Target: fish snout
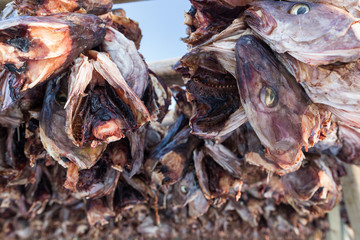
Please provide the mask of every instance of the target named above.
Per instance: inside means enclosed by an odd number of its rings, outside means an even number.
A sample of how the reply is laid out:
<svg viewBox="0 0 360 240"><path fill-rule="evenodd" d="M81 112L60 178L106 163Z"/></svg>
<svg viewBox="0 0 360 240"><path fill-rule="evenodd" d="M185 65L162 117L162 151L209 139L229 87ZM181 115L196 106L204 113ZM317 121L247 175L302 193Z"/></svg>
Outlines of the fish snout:
<svg viewBox="0 0 360 240"><path fill-rule="evenodd" d="M269 14L261 8L254 6L252 7L251 7L245 11L246 22L254 29L256 29L256 31L262 33L260 34L270 35L277 25L276 20Z"/></svg>

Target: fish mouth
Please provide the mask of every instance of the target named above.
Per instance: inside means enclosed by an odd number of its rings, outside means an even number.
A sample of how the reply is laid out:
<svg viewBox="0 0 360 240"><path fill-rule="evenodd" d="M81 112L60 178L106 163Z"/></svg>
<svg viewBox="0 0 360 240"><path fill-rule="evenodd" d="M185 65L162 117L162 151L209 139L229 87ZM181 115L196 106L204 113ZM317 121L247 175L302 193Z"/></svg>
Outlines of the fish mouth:
<svg viewBox="0 0 360 240"><path fill-rule="evenodd" d="M250 26L263 34L270 35L275 28L277 27L277 23L275 19L270 15L268 14L261 8L253 6L254 7L251 7L245 11L245 17L246 21Z"/></svg>
<svg viewBox="0 0 360 240"><path fill-rule="evenodd" d="M104 86L95 86L95 88L86 92L86 96L82 99L80 98L76 103L77 107L74 107L75 110L70 117L73 121L69 121L68 125L71 126L70 137L74 138L73 143L77 146L81 146L87 142L91 142L91 147L95 147L102 142L108 143L119 140L125 137L125 132L132 130L137 129L136 117L129 107L123 102L121 98L117 96L115 92L107 82Z"/></svg>

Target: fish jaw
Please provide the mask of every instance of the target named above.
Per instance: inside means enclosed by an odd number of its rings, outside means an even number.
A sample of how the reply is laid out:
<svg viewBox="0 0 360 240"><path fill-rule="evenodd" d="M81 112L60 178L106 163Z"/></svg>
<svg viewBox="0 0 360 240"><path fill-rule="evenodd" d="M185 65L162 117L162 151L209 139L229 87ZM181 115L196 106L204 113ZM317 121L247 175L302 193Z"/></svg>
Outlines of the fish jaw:
<svg viewBox="0 0 360 240"><path fill-rule="evenodd" d="M270 35L274 30L277 26L277 23L275 19L269 14L259 7L253 6L246 10L245 14L247 22L261 34L268 35Z"/></svg>

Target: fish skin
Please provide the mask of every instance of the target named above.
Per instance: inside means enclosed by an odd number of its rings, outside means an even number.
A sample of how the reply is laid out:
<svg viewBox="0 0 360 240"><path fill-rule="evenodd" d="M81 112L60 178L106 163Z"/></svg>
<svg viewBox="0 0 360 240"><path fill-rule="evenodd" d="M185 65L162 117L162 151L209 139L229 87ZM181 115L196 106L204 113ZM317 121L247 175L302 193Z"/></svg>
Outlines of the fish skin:
<svg viewBox="0 0 360 240"><path fill-rule="evenodd" d="M340 167L336 160L331 157L324 154L311 154L307 156L307 160L299 170L281 177L281 181L285 191L287 200L300 214L311 214L315 216L323 215L323 214L332 210L342 198L340 180L341 165Z"/></svg>
<svg viewBox="0 0 360 240"><path fill-rule="evenodd" d="M6 76L0 82L8 82L9 84L7 94L0 96L0 110L5 109L18 99L22 97L24 92L63 72L75 59L83 51L94 47L101 43L105 36L105 29L102 20L94 15L89 15L74 13L50 15L48 16L35 17L25 16L5 20L0 23L0 66L4 68ZM8 85L0 83L0 85Z"/></svg>
<svg viewBox="0 0 360 240"><path fill-rule="evenodd" d="M105 22L107 26L111 26L112 27L123 34L126 38L134 42L137 49L141 48L140 47L140 42L142 38L142 34L138 22L135 21L127 17L125 11L122 9L115 9L105 14L98 16Z"/></svg>
<svg viewBox="0 0 360 240"><path fill-rule="evenodd" d="M66 113L63 105L61 105L55 100L58 93L60 90L65 95L67 91L67 79L64 79L64 75L59 76L50 80L47 87L43 107L40 116L40 137L44 147L50 155L64 167L68 167L69 164L76 164L79 169L87 169L93 166L98 160L108 144L102 143L93 148L91 146L89 142L80 147L74 145L65 132L66 118Z"/></svg>
<svg viewBox="0 0 360 240"><path fill-rule="evenodd" d="M225 29L225 28L245 10L244 6L246 3L241 3L239 2L235 4L233 0L227 2L216 0L189 0L192 5L191 9L185 14L185 18L184 22L188 27L187 31L188 37L182 40L187 43L189 47L193 47L203 43L213 36L213 35L218 33Z"/></svg>
<svg viewBox="0 0 360 240"><path fill-rule="evenodd" d="M360 90L360 85L358 81L360 74L360 59L354 62L343 64L330 65L314 67L299 61L287 54L277 54L277 58L282 62L287 69L303 87L309 97L314 103L321 104L335 115L338 119L347 124L359 128L360 126L360 97L358 93ZM342 94L338 94L340 90Z"/></svg>
<svg viewBox="0 0 360 240"><path fill-rule="evenodd" d="M112 0L45 0L41 1L27 0L14 0L14 8L22 15L34 15L39 16L48 15L56 13L71 12L79 11L80 12L85 12L89 14L97 14L95 15L103 14L112 9L113 4Z"/></svg>
<svg viewBox="0 0 360 240"><path fill-rule="evenodd" d="M346 124L339 122L338 125L338 132L337 132L339 140L342 146L339 150L338 154L337 155L337 159L338 159L349 164L360 165L360 148L359 144L360 136L360 129L351 127Z"/></svg>
<svg viewBox="0 0 360 240"><path fill-rule="evenodd" d="M109 55L112 60L116 65L119 70L127 83L139 98L142 98L148 84L149 75L147 66L144 60L137 50L134 42L126 38L122 33L111 27L107 25L106 30L106 35L104 40L102 43L102 47Z"/></svg>
<svg viewBox="0 0 360 240"><path fill-rule="evenodd" d="M114 63L104 52L99 52L92 50L87 52L89 57L82 55L77 59L71 70L69 81L69 87L67 103L65 105L66 115L66 132L75 145L80 146L87 142L91 142L93 147L104 142L109 143L125 137L125 133L136 130L142 126L150 120L150 115L147 109L143 103L131 89Z"/></svg>
<svg viewBox="0 0 360 240"><path fill-rule="evenodd" d="M344 10L328 4L306 3L310 10L307 14L293 15L288 12L297 3L282 1L256 1L245 11L246 21L251 28L275 51L281 53L288 53L297 59L305 63L315 66L339 62L351 62L357 60L360 56L360 21Z"/></svg>
<svg viewBox="0 0 360 240"><path fill-rule="evenodd" d="M255 37L251 35L246 35L239 39L236 46L237 72L237 78L241 102L245 110L248 119L250 123L260 140L267 150L266 158L279 166L279 172L294 171L299 168L303 155L301 149L303 145L307 146L307 138L311 136L312 126L311 115L308 119L306 115L309 110L309 100L304 91L296 81L274 56L270 49L269 49ZM265 90L269 86L276 94L277 99L272 107L268 107L262 99Z"/></svg>
<svg viewBox="0 0 360 240"><path fill-rule="evenodd" d="M241 195L241 189L243 185L243 181L231 175L228 171L224 169L210 156L206 153L204 148L197 148L193 153L193 157L196 175L201 189L206 199L210 200L214 200L215 205L219 206L226 202L226 198L232 197L238 199Z"/></svg>

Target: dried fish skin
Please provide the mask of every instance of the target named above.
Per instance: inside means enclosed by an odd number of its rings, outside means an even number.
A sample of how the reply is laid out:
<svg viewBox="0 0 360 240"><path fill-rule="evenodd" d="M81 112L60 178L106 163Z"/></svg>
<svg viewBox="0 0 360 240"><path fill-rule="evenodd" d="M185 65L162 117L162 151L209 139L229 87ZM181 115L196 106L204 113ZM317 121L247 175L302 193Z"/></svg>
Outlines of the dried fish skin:
<svg viewBox="0 0 360 240"><path fill-rule="evenodd" d="M173 195L171 199L171 205L174 207L183 207L187 205L188 203L192 201L197 197L198 191L200 188L197 182L196 176L194 172L190 170L186 173L182 179L173 185L172 193Z"/></svg>
<svg viewBox="0 0 360 240"><path fill-rule="evenodd" d="M79 199L84 198L98 198L103 197L109 195L114 191L117 184L120 176L120 172L112 168L112 159L114 159L117 152L114 148L107 148L100 159L94 166L89 169L80 170L77 184L75 189L69 189L73 191L72 197L73 196Z"/></svg>
<svg viewBox="0 0 360 240"><path fill-rule="evenodd" d="M242 35L251 33L251 31L246 29L246 25L243 17L235 19L225 30L212 36L207 40L201 44L191 49L191 51L182 57L173 68L182 75L186 84L187 98L191 104L192 108L190 123L192 130L192 134L205 138L220 138L230 133L247 121L245 112L240 104L236 81L235 68L236 70L235 49L236 41Z"/></svg>
<svg viewBox="0 0 360 240"><path fill-rule="evenodd" d="M188 166L191 160L192 151L196 148L200 141L200 140L190 134L190 129L187 125L178 132L176 134L169 142L164 142L168 139L164 139L159 145L151 154L146 164L152 165L150 170L152 171L151 176L152 182L160 186L164 186L165 190L169 185L173 185L181 179L185 173Z"/></svg>
<svg viewBox="0 0 360 240"><path fill-rule="evenodd" d="M188 100L192 103L193 107L192 115L190 121L193 134L206 138L213 138L219 136L224 129L225 126L231 115L240 108L239 104L240 102L235 78L228 74L217 74L209 71L203 72L199 72L191 78L191 80L186 83L187 93Z"/></svg>
<svg viewBox="0 0 360 240"><path fill-rule="evenodd" d="M103 143L97 145L96 147L92 148L90 143L87 143L80 147L77 146L72 143L65 131L66 121L66 113L64 108L67 94L67 75L63 74L49 81L46 91L46 94L42 110L40 114L40 137L44 147L51 156L54 159L60 163L64 167L68 167L70 163L75 164L80 169L87 169L93 166L98 160L105 149L107 144Z"/></svg>
<svg viewBox="0 0 360 240"><path fill-rule="evenodd" d="M288 202L301 214L311 214L314 216L318 216L328 212L337 205L341 199L341 187L339 177L337 171L337 164L336 160L332 159L328 156L324 154L318 155L315 154L307 156L307 160L299 170L283 176L281 180L285 191Z"/></svg>
<svg viewBox="0 0 360 240"><path fill-rule="evenodd" d="M63 186L72 191L72 196L78 199L86 198L87 199L94 198L98 198L110 195L114 192L120 176L120 171L119 171L113 167L113 163L116 159L121 158L121 151L117 148L121 143L119 145L109 144L105 151L95 165L88 169L84 169L77 172L68 172L66 182L70 183L74 182L75 183L70 185L66 184ZM118 155L120 152L120 156Z"/></svg>
<svg viewBox="0 0 360 240"><path fill-rule="evenodd" d="M112 0L50 0L45 0L41 1L33 0L14 0L15 9L18 11L19 15L41 16L45 15L49 15L57 13L72 12L78 11L79 12L98 15L103 14L107 12L112 8L113 4Z"/></svg>
<svg viewBox="0 0 360 240"><path fill-rule="evenodd" d="M249 8L245 11L246 21L251 28L275 51L279 53L288 53L297 59L313 66L324 65L339 62L349 62L356 61L360 56L360 39L359 41L360 22L350 14L344 10L328 4L308 3L298 3L282 1L254 1ZM300 12L296 12L297 6L304 6ZM291 9L295 10L291 14Z"/></svg>
<svg viewBox="0 0 360 240"><path fill-rule="evenodd" d="M148 80L149 76L147 66L142 57L138 52L134 42L126 38L123 34L111 27L107 26L105 38L101 45L104 51L108 53L111 59L116 65L118 69L127 83L130 87L141 100L148 84Z"/></svg>
<svg viewBox="0 0 360 240"><path fill-rule="evenodd" d="M1 81L6 83L2 84L1 109L5 109L15 101L22 96L23 92L57 75L66 69L81 52L91 48L100 44L105 36L105 29L101 19L93 15L88 15L72 13L49 16L35 17L25 16L2 21L0 25L0 50L1 54L0 61L0 66L7 71ZM4 91L4 87L9 89Z"/></svg>
<svg viewBox="0 0 360 240"><path fill-rule="evenodd" d="M198 45L204 42L208 39L213 35L218 33L225 29L228 25L244 11L244 8L241 6L234 6L226 2L217 0L208 0L204 1L196 0L190 0L192 6L190 10L185 14L185 18L184 22L188 27L187 31L189 36L183 40L191 47Z"/></svg>
<svg viewBox="0 0 360 240"><path fill-rule="evenodd" d="M274 163L280 167L274 171L283 174L298 169L304 156L301 150L303 146L307 147L312 145L309 139L313 134L313 131L319 129L321 122L316 120L317 116L316 108L309 104L309 100L304 91L297 83L295 79L275 57L271 50L267 48L258 39L251 35L245 35L238 40L236 47L237 73L238 86L240 93L240 98L248 119L255 132L266 149L266 157L269 161Z"/></svg>
<svg viewBox="0 0 360 240"><path fill-rule="evenodd" d="M336 155L338 159L349 164L351 164L360 165L360 148L359 144L360 136L360 130L357 128L351 127L346 124L339 122L338 125L338 137L340 142L342 146L339 150L339 153Z"/></svg>
<svg viewBox="0 0 360 240"><path fill-rule="evenodd" d="M136 48L139 49L140 45L140 42L142 38L142 34L138 22L135 21L127 17L125 11L122 9L115 9L103 15L99 16L106 24L106 25L110 26L115 29L121 33L127 38L135 43Z"/></svg>
<svg viewBox="0 0 360 240"><path fill-rule="evenodd" d="M121 214L123 210L131 208L135 206L146 201L146 198L144 197L145 193L142 193L137 190L130 185L123 181L120 181L117 185L115 191L113 200L114 210L117 214Z"/></svg>
<svg viewBox="0 0 360 240"><path fill-rule="evenodd" d="M244 153L242 158L240 158L223 144L215 143L206 139L204 149L205 153L209 156L226 171L233 176L241 180L246 184L250 185L259 182L266 179L267 174L265 174L265 171L254 165L249 164L250 161L246 158ZM249 137L248 135L243 137ZM255 149L259 151L261 150Z"/></svg>
<svg viewBox="0 0 360 240"><path fill-rule="evenodd" d="M150 115L143 103L131 89L126 82L117 68L114 62L103 52L97 52L92 50L88 52L89 57L83 55L78 58L72 68L69 80L68 97L65 105L66 115L66 132L75 145L81 146L89 141L93 147L104 142L109 143L125 137L125 132L134 131L142 126L150 120Z"/></svg>
<svg viewBox="0 0 360 240"><path fill-rule="evenodd" d="M227 171L222 168L219 164L215 162L213 158L206 153L204 148L196 149L193 154L194 164L198 181L201 189L206 199L213 200L215 205L220 206L225 203L228 198L234 198L239 199L241 195L241 190L243 185L243 181L238 178L234 177Z"/></svg>
<svg viewBox="0 0 360 240"><path fill-rule="evenodd" d="M154 73L149 69L149 80L147 88L142 99L150 113L152 122L156 121L161 122L164 118L166 114L171 103L171 99L172 95L170 88Z"/></svg>
<svg viewBox="0 0 360 240"><path fill-rule="evenodd" d="M205 138L213 138L220 137L232 131L238 127L243 123L247 121L245 113L240 105L239 96L235 78L221 66L216 55L212 52L208 52L201 49L195 49L181 58L174 68L183 75L183 77L189 79L186 83L186 96L191 105L190 126L193 134Z"/></svg>
<svg viewBox="0 0 360 240"><path fill-rule="evenodd" d="M4 127L13 127L15 128L20 126L20 124L24 122L24 118L20 108L18 106L14 105L3 111L0 111L0 125L2 125Z"/></svg>
<svg viewBox="0 0 360 240"><path fill-rule="evenodd" d="M328 109L340 120L354 127L360 127L360 108L359 103L360 99L358 94L360 87L358 80L360 76L360 61L358 60L354 62L345 64L338 64L314 67L304 63L286 54L279 54L278 58L286 67L302 86L311 100L315 103L324 104L324 107ZM338 93L338 89L341 89L341 94Z"/></svg>
<svg viewBox="0 0 360 240"><path fill-rule="evenodd" d="M101 198L93 199L86 200L86 213L88 221L91 227L98 223L102 225L102 226L108 223L111 217L115 217L115 212L112 210L110 205L105 197Z"/></svg>

